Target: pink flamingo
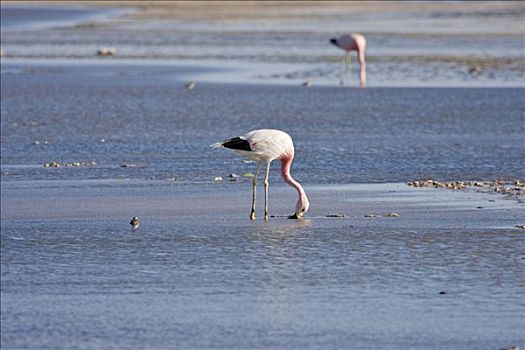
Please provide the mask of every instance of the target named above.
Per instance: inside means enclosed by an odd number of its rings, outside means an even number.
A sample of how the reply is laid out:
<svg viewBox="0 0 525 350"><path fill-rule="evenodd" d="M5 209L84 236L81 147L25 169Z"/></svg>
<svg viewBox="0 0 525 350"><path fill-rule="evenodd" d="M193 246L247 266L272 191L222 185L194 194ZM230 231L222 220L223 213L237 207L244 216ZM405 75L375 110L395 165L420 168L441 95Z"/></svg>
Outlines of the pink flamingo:
<svg viewBox="0 0 525 350"><path fill-rule="evenodd" d="M268 192L269 184L268 180L271 162L278 159L281 160L281 174L285 182L297 190L299 197L296 204L295 213L288 217L292 219L301 219L307 211L309 207L309 202L305 192L300 183L293 179L290 173L291 166L294 156L294 147L292 139L288 134L280 130L266 129L260 129L251 131L241 136L232 138L212 145L213 148L223 147L231 149L239 154L257 162L257 166L255 174L252 181L252 203L250 219L255 220L256 185L261 162L266 162L266 175L264 180L265 196L265 220L268 220Z"/></svg>
<svg viewBox="0 0 525 350"><path fill-rule="evenodd" d="M345 71L343 75L346 75L351 58L350 53L352 51L357 51L360 65L360 84L363 88L366 84L366 65L365 56L366 40L364 36L360 34L346 34L348 35L343 35L336 38L335 37L330 39L330 42L334 45L346 51L344 58ZM343 83L343 79L341 79L341 83Z"/></svg>

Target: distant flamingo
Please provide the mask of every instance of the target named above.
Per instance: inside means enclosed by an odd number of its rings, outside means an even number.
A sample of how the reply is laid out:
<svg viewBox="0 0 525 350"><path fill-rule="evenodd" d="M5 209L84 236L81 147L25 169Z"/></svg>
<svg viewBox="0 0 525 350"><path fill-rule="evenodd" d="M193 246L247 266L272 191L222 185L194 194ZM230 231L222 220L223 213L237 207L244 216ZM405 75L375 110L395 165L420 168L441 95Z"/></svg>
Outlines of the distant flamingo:
<svg viewBox="0 0 525 350"><path fill-rule="evenodd" d="M241 136L229 139L212 145L213 148L223 147L232 149L239 154L257 162L257 166L255 174L252 181L252 205L250 217L251 221L255 219L256 186L261 162L266 162L266 175L264 180L265 196L265 220L268 220L268 190L269 184L268 180L271 162L278 159L281 160L281 174L285 182L296 189L299 197L296 204L295 213L288 217L292 219L301 219L307 211L309 207L309 202L305 192L301 184L294 180L290 174L290 170L294 155L294 146L291 137L283 131L270 129L261 129L251 131Z"/></svg>
<svg viewBox="0 0 525 350"><path fill-rule="evenodd" d="M366 67L365 56L366 40L364 36L360 34L346 34L329 40L334 45L346 51L344 58L345 71L343 75L346 75L351 58L350 53L352 51L357 51L360 64L360 84L363 88L366 84ZM343 77L340 82L343 83Z"/></svg>

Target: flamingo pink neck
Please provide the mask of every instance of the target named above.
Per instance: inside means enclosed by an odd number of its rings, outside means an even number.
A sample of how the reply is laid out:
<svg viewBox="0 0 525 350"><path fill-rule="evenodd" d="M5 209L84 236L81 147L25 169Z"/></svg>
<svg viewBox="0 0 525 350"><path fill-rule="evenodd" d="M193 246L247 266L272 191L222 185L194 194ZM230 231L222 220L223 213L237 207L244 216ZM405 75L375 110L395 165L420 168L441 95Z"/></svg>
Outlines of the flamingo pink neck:
<svg viewBox="0 0 525 350"><path fill-rule="evenodd" d="M281 174L285 182L295 188L298 192L301 201L305 196L305 192L301 184L294 179L293 178L290 173L290 170L293 159L293 155L291 155L281 160Z"/></svg>

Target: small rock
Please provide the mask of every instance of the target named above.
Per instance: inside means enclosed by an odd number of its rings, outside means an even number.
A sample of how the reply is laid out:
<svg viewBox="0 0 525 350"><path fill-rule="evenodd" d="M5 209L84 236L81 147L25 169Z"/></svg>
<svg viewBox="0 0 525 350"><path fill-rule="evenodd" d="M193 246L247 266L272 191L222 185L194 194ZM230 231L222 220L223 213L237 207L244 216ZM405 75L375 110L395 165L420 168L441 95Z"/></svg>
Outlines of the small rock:
<svg viewBox="0 0 525 350"><path fill-rule="evenodd" d="M191 81L185 84L185 88L190 91L194 89L196 85L197 84L193 81Z"/></svg>
<svg viewBox="0 0 525 350"><path fill-rule="evenodd" d="M44 167L59 167L61 166L60 163L59 163L55 161L51 161L53 162L45 163L44 162Z"/></svg>
<svg viewBox="0 0 525 350"><path fill-rule="evenodd" d="M122 164L121 167L124 168L134 168L137 166L134 164Z"/></svg>
<svg viewBox="0 0 525 350"><path fill-rule="evenodd" d="M326 217L335 218L340 218L344 217L344 214L340 213L336 213L332 214L327 214Z"/></svg>
<svg viewBox="0 0 525 350"><path fill-rule="evenodd" d="M515 225L516 228L525 229L525 224L520 224L522 225Z"/></svg>
<svg viewBox="0 0 525 350"><path fill-rule="evenodd" d="M254 162L253 160L246 159L242 161L244 162L242 163L250 164Z"/></svg>
<svg viewBox="0 0 525 350"><path fill-rule="evenodd" d="M232 181L237 181L240 177L240 175L233 173L232 173L228 176L231 182Z"/></svg>
<svg viewBox="0 0 525 350"><path fill-rule="evenodd" d="M220 181L223 181L224 180L223 177L217 176L218 177L214 177L213 180L214 181L218 181L216 182Z"/></svg>
<svg viewBox="0 0 525 350"><path fill-rule="evenodd" d="M243 177L254 177L255 175L253 173L249 172L245 173L244 172Z"/></svg>
<svg viewBox="0 0 525 350"><path fill-rule="evenodd" d="M139 217L133 217L130 222L130 224L132 227L132 229L136 229L140 226L140 222L138 218Z"/></svg>
<svg viewBox="0 0 525 350"><path fill-rule="evenodd" d="M482 70L483 69L479 66L471 66L469 69L469 73L473 75L477 75L481 74Z"/></svg>
<svg viewBox="0 0 525 350"><path fill-rule="evenodd" d="M97 55L100 56L112 56L116 54L116 49L112 47L102 47L104 48L100 48L97 52Z"/></svg>
<svg viewBox="0 0 525 350"><path fill-rule="evenodd" d="M401 216L397 213L393 212L389 213L388 213L383 216L385 217L399 217Z"/></svg>
<svg viewBox="0 0 525 350"><path fill-rule="evenodd" d="M373 214L367 214L363 216L366 218L374 218L378 216L374 214Z"/></svg>
<svg viewBox="0 0 525 350"><path fill-rule="evenodd" d="M310 87L314 84L313 83L311 80L307 80L301 84L303 85L301 86Z"/></svg>
<svg viewBox="0 0 525 350"><path fill-rule="evenodd" d="M448 293L444 291L440 291L439 293L440 295L444 295Z"/></svg>

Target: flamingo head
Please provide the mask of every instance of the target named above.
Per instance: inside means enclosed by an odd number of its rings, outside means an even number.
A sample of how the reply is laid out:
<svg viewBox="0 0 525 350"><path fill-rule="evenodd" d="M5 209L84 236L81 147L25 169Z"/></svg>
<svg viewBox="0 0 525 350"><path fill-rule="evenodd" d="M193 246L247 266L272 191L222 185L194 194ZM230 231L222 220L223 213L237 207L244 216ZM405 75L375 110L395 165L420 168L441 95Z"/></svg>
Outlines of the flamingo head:
<svg viewBox="0 0 525 350"><path fill-rule="evenodd" d="M309 203L308 199L305 194L302 194L298 200L296 204L296 206L295 213L288 217L291 219L301 219L308 210L309 208Z"/></svg>

